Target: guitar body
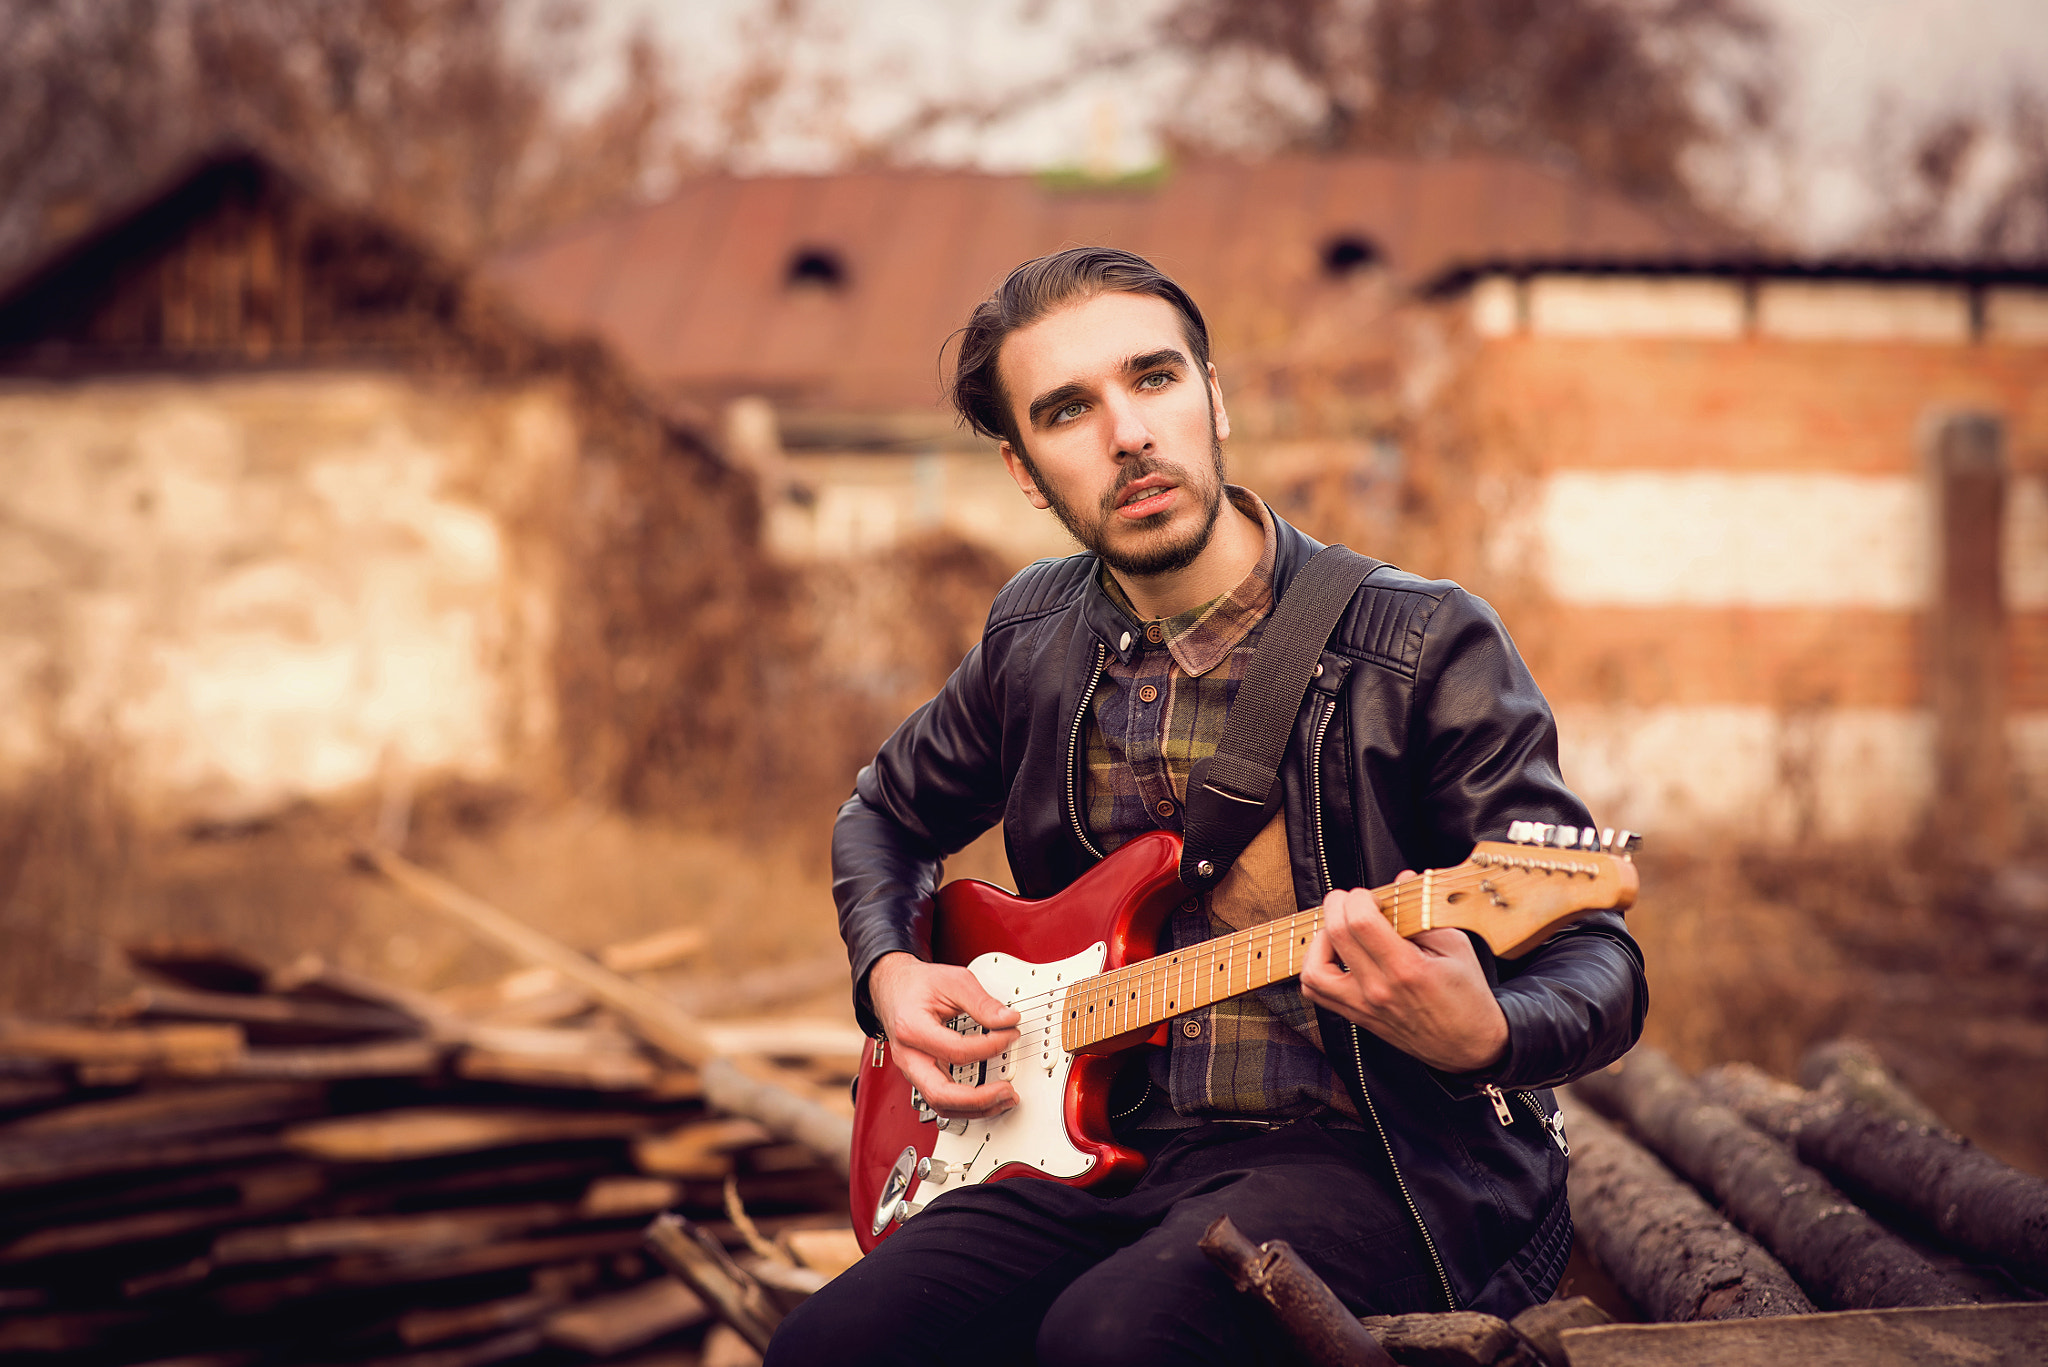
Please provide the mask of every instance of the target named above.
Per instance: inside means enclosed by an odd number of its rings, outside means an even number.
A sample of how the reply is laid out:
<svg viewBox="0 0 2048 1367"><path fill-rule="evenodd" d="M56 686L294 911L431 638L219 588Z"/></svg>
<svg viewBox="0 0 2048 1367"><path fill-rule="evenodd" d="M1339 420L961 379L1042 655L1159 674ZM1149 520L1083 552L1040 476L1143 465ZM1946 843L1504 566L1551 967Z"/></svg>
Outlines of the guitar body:
<svg viewBox="0 0 2048 1367"><path fill-rule="evenodd" d="M893 1178L905 1196L920 1203L952 1187L1028 1174L1079 1185L1135 1180L1146 1162L1140 1154L1109 1141L1108 1097L1123 1051L1142 1043L1164 1043L1165 1023L1106 1040L1069 1058L1052 1042L1039 1069L1027 1010L1026 1036L1006 1055L990 1061L991 1078L1004 1068L1020 1095L1020 1107L992 1121L948 1122L922 1119L909 1083L888 1058L888 1044L876 1041L863 1060L857 1087L850 1192L854 1230L865 1252L886 1236L894 1226L875 1217ZM1058 987L1153 956L1164 919L1188 895L1178 877L1180 837L1164 831L1140 835L1054 897L1032 902L973 879L950 882L937 894L934 961L972 967L991 994L1003 1000L1040 1000ZM941 1186L906 1175L906 1150L916 1158L969 1163L968 1171ZM1052 1020L1038 1027L1039 1038L1058 1024Z"/></svg>

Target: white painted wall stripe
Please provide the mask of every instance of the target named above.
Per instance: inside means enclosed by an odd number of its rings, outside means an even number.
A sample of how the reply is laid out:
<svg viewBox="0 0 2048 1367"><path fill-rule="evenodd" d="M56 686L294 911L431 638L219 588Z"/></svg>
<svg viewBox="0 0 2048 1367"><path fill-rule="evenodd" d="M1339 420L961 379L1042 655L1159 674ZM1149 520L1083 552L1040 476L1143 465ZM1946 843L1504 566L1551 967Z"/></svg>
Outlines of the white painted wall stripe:
<svg viewBox="0 0 2048 1367"><path fill-rule="evenodd" d="M1926 488L1919 479L1819 474L1621 471L1562 471L1548 478L1536 503L1536 537L1545 585L1556 598L1574 604L1757 606L1849 606L1910 609L1925 603L1929 581L1930 511Z"/></svg>
<svg viewBox="0 0 2048 1367"><path fill-rule="evenodd" d="M1742 291L1735 281L1693 278L1540 276L1528 283L1530 327L1534 334L1569 337L1675 337L1733 339L1741 337L1745 324Z"/></svg>
<svg viewBox="0 0 2048 1367"><path fill-rule="evenodd" d="M1561 759L1566 781L1589 803L1597 820L1679 840L1724 835L1778 842L1807 835L1825 839L1900 839L1912 833L1925 818L1934 795L1932 714L1915 710L1845 709L1790 713L1764 707L1558 707ZM2048 796L2048 713L2028 712L2009 717L2007 728L2015 789L2023 802Z"/></svg>
<svg viewBox="0 0 2048 1367"><path fill-rule="evenodd" d="M1961 286L1841 281L1769 281L1758 286L1757 329L1762 336L1811 341L1920 341L1942 343L1965 343L1971 334L1967 292Z"/></svg>

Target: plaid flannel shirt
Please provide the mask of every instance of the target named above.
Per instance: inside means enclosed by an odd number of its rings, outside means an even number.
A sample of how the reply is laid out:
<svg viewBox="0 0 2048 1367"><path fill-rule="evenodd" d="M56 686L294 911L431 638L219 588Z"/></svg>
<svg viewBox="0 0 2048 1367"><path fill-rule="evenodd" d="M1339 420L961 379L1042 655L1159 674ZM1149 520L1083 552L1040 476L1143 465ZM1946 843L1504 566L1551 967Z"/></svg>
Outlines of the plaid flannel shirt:
<svg viewBox="0 0 2048 1367"><path fill-rule="evenodd" d="M1239 486L1227 486L1230 501L1264 528L1266 548L1258 564L1230 593L1175 617L1144 623L1105 567L1099 579L1111 600L1131 619L1139 646L1128 665L1112 655L1094 700L1086 750L1087 819L1092 837L1106 852L1151 829L1180 830L1188 772L1217 748L1227 712L1273 605L1274 526L1262 500ZM1292 1118L1327 1107L1356 1118L1350 1099L1324 1056L1315 1013L1291 979L1180 1016L1169 1022L1169 1047L1150 1061L1155 1089L1170 1098L1171 1112L1155 1107L1140 1123L1149 1128L1221 1117ZM1232 930L1210 910L1207 897L1187 901L1171 918L1160 949L1183 948ZM1297 910L1292 905L1270 909L1277 917Z"/></svg>

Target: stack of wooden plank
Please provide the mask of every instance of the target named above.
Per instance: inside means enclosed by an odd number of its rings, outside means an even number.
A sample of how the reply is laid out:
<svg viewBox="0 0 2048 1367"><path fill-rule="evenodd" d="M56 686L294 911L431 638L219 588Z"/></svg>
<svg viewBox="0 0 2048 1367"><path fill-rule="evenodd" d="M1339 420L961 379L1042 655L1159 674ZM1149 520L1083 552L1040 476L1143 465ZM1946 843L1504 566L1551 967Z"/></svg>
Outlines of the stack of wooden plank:
<svg viewBox="0 0 2048 1367"><path fill-rule="evenodd" d="M465 1000L410 994L311 959L276 969L215 945L145 944L130 950L148 985L87 1021L0 1020L0 1360L228 1367L360 1361L442 1367L513 1361L695 1361L712 1313L644 1254L641 1231L657 1211L681 1211L746 1256L782 1253L831 1273L851 1257L843 1178L819 1153L777 1139L758 1122L708 1110L697 1070L648 1049L591 1003L529 972ZM842 1106L854 1064L849 1030L754 1026L743 1032L764 1072ZM642 944L610 955L621 971L654 971L659 956Z"/></svg>

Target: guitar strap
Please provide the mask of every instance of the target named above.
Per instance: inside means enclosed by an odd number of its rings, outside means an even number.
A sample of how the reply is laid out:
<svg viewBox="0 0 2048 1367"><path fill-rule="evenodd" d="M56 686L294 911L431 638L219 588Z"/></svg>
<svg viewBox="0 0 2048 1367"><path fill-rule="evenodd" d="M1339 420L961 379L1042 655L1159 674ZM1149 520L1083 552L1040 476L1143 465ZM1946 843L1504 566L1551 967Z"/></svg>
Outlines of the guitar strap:
<svg viewBox="0 0 2048 1367"><path fill-rule="evenodd" d="M1181 882L1198 893L1213 890L1280 805L1279 766L1322 651L1360 584L1385 563L1337 546L1325 546L1298 571L1272 613L1233 700L1215 753L1191 767L1184 806Z"/></svg>

